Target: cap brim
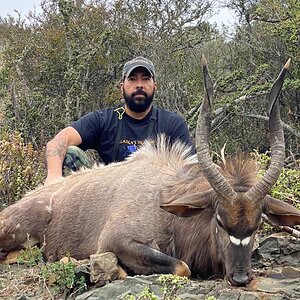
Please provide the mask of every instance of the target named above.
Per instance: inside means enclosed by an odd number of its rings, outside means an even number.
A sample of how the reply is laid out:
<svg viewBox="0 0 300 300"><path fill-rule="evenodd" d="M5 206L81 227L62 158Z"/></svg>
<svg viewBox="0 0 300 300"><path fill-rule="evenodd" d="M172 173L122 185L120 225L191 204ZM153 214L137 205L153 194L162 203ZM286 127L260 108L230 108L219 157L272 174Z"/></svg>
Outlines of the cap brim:
<svg viewBox="0 0 300 300"><path fill-rule="evenodd" d="M150 73L153 78L154 78L154 74L153 73L149 68L142 64L138 64L140 65L137 65L133 67L127 72L126 73L124 76L124 78L126 78L130 75L133 70L139 67L143 67L144 68Z"/></svg>

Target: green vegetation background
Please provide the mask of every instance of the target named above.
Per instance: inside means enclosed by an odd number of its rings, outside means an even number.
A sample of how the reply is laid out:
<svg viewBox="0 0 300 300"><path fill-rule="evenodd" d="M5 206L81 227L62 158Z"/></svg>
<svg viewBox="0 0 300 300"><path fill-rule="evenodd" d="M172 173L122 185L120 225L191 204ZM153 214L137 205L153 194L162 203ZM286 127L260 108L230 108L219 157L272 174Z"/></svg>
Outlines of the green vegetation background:
<svg viewBox="0 0 300 300"><path fill-rule="evenodd" d="M203 94L200 60L202 52L206 55L214 82L215 97L213 106L214 114L211 143L212 150L218 152L227 141L226 152L230 155L240 151L252 151L256 149L261 155L269 149L265 99L266 94L286 60L292 57L292 66L287 77L280 101L282 118L285 130L287 153L285 174L272 193L278 197L299 206L300 185L299 181L300 115L300 2L296 0L229 0L220 2L234 10L238 17L234 28L219 28L207 22L212 10L211 1L197 0L127 1L41 0L42 13L36 15L32 14L25 19L8 17L0 20L0 205L4 207L19 199L27 191L42 183L45 177L43 154L46 142L61 129L88 112L119 103L121 96L118 87L123 64L134 56L143 55L151 59L156 66L158 89L155 100L157 105L181 113L187 120L193 138L198 110Z"/></svg>

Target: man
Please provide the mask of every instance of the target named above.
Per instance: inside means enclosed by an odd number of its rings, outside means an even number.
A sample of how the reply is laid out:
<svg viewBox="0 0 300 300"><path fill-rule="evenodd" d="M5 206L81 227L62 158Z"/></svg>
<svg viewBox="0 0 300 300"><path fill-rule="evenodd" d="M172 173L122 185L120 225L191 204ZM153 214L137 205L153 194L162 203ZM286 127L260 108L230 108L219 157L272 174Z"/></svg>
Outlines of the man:
<svg viewBox="0 0 300 300"><path fill-rule="evenodd" d="M136 57L124 65L122 76L121 90L126 105L115 108L103 109L87 114L71 125L60 131L52 140L47 143L45 158L48 172L45 184L49 184L59 179L63 176L63 166L67 166L74 171L78 170L80 166L85 166L89 167L91 164L88 160L84 152L86 149L96 149L102 161L106 164L116 161L122 161L139 147L146 138L154 138L159 133L163 133L169 138L171 143L178 139L188 145L192 145L186 123L183 117L175 113L156 107L152 104L157 85L155 78L155 71L153 63L149 60L143 57Z"/></svg>

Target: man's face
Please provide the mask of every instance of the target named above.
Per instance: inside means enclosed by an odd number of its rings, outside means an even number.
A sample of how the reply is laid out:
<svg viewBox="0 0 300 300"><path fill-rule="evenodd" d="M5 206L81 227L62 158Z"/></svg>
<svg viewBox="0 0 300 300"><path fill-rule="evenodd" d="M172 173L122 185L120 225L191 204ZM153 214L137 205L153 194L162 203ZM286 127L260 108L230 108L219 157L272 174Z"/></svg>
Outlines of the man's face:
<svg viewBox="0 0 300 300"><path fill-rule="evenodd" d="M129 76L125 78L124 82L121 85L122 94L129 109L135 112L143 112L147 110L150 106L153 100L155 89L156 91L156 84L148 70L142 67L137 67L131 72Z"/></svg>

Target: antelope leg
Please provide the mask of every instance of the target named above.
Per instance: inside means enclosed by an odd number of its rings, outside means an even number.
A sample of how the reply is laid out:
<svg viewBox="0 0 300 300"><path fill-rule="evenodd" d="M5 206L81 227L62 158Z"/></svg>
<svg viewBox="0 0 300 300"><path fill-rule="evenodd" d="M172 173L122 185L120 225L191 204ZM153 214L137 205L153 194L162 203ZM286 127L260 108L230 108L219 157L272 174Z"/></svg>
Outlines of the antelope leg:
<svg viewBox="0 0 300 300"><path fill-rule="evenodd" d="M190 277L191 273L188 265L184 262L175 258L165 254L147 245L140 243L136 241L119 241L118 243L114 242L114 249L108 250L115 253L118 258L120 264L135 274L142 274L146 275L151 274L174 274L176 275ZM97 252L103 252L100 246Z"/></svg>

